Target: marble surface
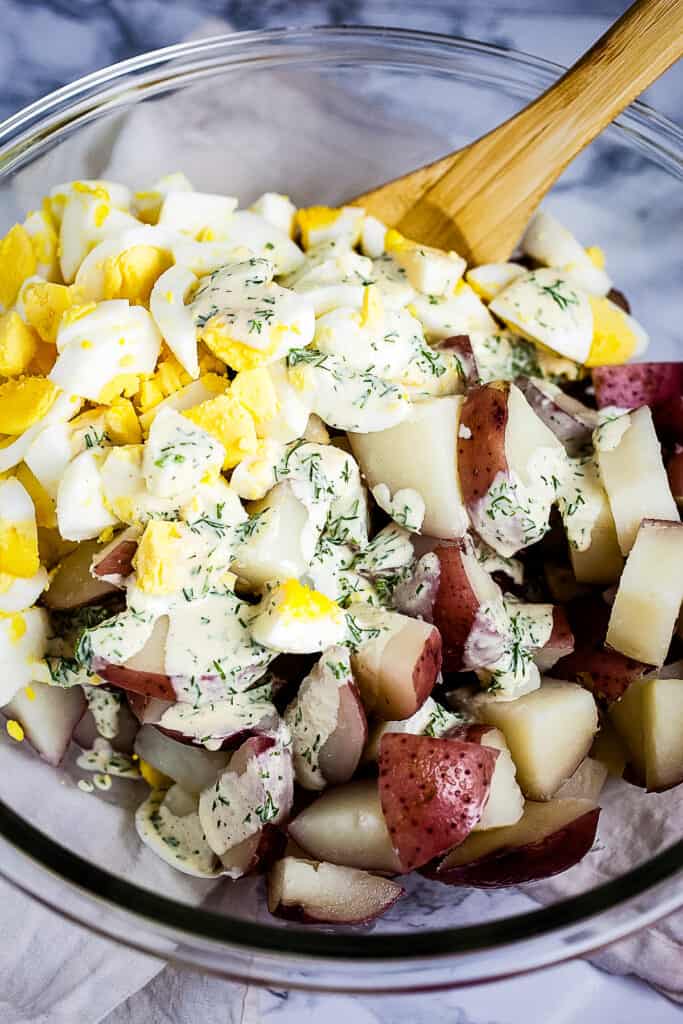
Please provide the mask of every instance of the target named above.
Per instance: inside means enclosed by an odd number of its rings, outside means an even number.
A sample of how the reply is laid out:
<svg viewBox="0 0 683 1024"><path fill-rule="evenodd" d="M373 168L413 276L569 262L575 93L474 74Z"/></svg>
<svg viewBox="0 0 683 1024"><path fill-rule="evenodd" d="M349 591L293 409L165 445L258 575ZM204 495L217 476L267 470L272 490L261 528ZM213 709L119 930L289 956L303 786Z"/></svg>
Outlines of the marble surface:
<svg viewBox="0 0 683 1024"><path fill-rule="evenodd" d="M474 4L437 0L408 3L404 0L301 0L295 4L279 0L221 2L211 0L0 0L3 32L0 36L0 116L5 116L53 88L101 66L202 31L208 19L225 18L236 29L331 23L388 24L479 38L539 54L569 64L626 5L612 0L521 0L517 3L480 0ZM322 1014L328 1024L404 1024L519 1024L543 1020L544 1024L590 1024L647 1020L649 1024L672 1024L681 1010L645 985L628 978L612 977L581 961L508 981L437 995L382 997L318 996L274 990L260 991L169 968L105 1017L106 1024L203 1024L217 1020L237 1024L294 1024ZM683 119L683 68L674 69L649 92L647 100L675 120ZM15 1018L23 1024L53 1024L49 1014Z"/></svg>

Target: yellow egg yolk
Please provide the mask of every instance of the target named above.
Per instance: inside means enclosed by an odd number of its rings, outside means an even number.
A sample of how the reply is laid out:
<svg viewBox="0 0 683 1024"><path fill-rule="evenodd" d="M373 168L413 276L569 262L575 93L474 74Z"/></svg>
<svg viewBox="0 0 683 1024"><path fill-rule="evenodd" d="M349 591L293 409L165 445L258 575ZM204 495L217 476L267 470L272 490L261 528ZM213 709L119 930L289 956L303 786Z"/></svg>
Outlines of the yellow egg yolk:
<svg viewBox="0 0 683 1024"><path fill-rule="evenodd" d="M34 505L37 525L40 527L53 528L57 526L55 501L45 489L26 464L22 462L15 471L15 477L23 486L31 498Z"/></svg>
<svg viewBox="0 0 683 1024"><path fill-rule="evenodd" d="M301 621L314 621L324 616L335 615L340 612L339 606L329 597L302 584L296 578L289 578L279 588L277 598L277 609L285 619Z"/></svg>
<svg viewBox="0 0 683 1024"><path fill-rule="evenodd" d="M13 305L24 281L35 273L37 264L34 249L29 234L22 225L15 224L0 242L0 304L6 308Z"/></svg>
<svg viewBox="0 0 683 1024"><path fill-rule="evenodd" d="M153 520L148 523L138 546L133 562L137 575L138 585L143 592L152 595L168 595L178 590L178 578L177 565L182 551L183 537L176 524L160 520Z"/></svg>
<svg viewBox="0 0 683 1024"><path fill-rule="evenodd" d="M308 249L310 242L310 232L328 227L335 223L342 213L341 209L324 206L313 206L299 209L296 215L295 222L300 232L303 246Z"/></svg>
<svg viewBox="0 0 683 1024"><path fill-rule="evenodd" d="M58 393L58 387L45 377L20 377L8 380L0 385L0 429L4 434L17 435L22 433L47 413L52 405Z"/></svg>
<svg viewBox="0 0 683 1024"><path fill-rule="evenodd" d="M279 404L276 391L270 374L265 367L239 372L230 386L230 395L249 411L255 422L257 434L263 436L267 423L277 415L279 408Z"/></svg>
<svg viewBox="0 0 683 1024"><path fill-rule="evenodd" d="M184 412L184 416L219 440L225 449L224 469L231 468L238 464L243 458L256 450L257 442L255 423L251 414L243 405L228 393L206 401Z"/></svg>
<svg viewBox="0 0 683 1024"><path fill-rule="evenodd" d="M111 405L106 411L104 415L105 431L114 445L139 444L142 440L142 430L132 402L128 399L120 397L114 399Z"/></svg>
<svg viewBox="0 0 683 1024"><path fill-rule="evenodd" d="M608 299L590 296L589 299L593 313L593 338L588 357L585 365L589 367L601 365L625 363L635 352L637 347L637 339L629 325L626 315Z"/></svg>
<svg viewBox="0 0 683 1024"><path fill-rule="evenodd" d="M40 567L38 547L37 527L34 520L14 521L0 520L0 572L25 578L31 577L37 573Z"/></svg>
<svg viewBox="0 0 683 1024"><path fill-rule="evenodd" d="M25 373L36 353L37 345L37 339L36 332L24 322L16 311L11 311L0 316L0 376L15 376Z"/></svg>
<svg viewBox="0 0 683 1024"><path fill-rule="evenodd" d="M105 261L103 270L104 274L104 299L128 299L131 304L148 305L150 293L158 277L173 265L174 260L171 254L165 250L149 245L136 245Z"/></svg>
<svg viewBox="0 0 683 1024"><path fill-rule="evenodd" d="M71 288L67 286L48 282L35 282L27 286L22 297L26 318L29 324L34 327L42 340L52 344L56 342L58 329L63 316L73 305L73 293Z"/></svg>

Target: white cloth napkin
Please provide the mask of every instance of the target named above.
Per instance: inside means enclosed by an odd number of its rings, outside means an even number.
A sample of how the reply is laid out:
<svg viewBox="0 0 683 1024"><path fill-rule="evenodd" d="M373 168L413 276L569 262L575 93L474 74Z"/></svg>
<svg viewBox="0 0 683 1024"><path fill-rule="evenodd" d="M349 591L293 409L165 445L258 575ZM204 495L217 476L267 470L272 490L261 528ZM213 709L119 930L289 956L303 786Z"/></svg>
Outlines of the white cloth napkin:
<svg viewBox="0 0 683 1024"><path fill-rule="evenodd" d="M247 202L255 196L254 177L264 184L264 167L269 167L268 187L279 190L293 188L294 199L323 201L338 198L339 167L345 166L344 187L350 192L381 178L387 151L395 154L399 167L412 166L448 146L424 131L420 140L389 114L380 122L365 108L361 93L346 97L320 81L313 93L305 78L299 86L279 81L264 89L262 78L238 77L229 91L204 86L206 105L202 119L196 117L198 98L181 94L173 106L149 104L127 115L114 126L94 127L83 141L81 175L101 173L95 141L111 150L107 176L144 187L160 174L181 168L205 189L224 190L228 164L230 188ZM163 961L134 953L66 924L2 882L0 925L0 1022L8 1024L95 1024L163 969ZM80 792L70 783L55 802L41 807L40 822L49 835L68 814L80 832L81 851L96 862L116 864L119 871L152 888L159 877L165 894L199 902L206 887L163 867L150 851L139 848L128 809ZM671 793L648 798L623 784L619 802L612 802L602 816L603 835L622 834L621 848L607 856L597 847L573 872L586 888L619 874L623 867L683 835L683 800ZM683 915L679 914L592 957L593 962L614 973L634 974L683 1000ZM52 769L27 755L17 773L16 751L0 744L0 779L12 771L12 804L19 809L54 784ZM268 144L235 150L235 128L272 117L269 98L277 84L277 117L287 116L296 127L296 143L275 153ZM15 201L19 207L33 205L48 182L73 178L74 150L65 158L57 151L38 163L31 174L24 175ZM319 145L321 117L342 107L347 127L335 131L324 150ZM567 881L562 876L528 890L535 899L546 903L567 893ZM226 1020L257 1021L243 987L229 986L240 1010ZM118 786L132 804L143 795L135 782ZM203 26L200 37L229 29L223 21ZM201 985L195 977L173 973L173 984ZM385 151L381 163L372 155ZM329 182L321 193L320 180ZM185 116L190 102L193 116Z"/></svg>

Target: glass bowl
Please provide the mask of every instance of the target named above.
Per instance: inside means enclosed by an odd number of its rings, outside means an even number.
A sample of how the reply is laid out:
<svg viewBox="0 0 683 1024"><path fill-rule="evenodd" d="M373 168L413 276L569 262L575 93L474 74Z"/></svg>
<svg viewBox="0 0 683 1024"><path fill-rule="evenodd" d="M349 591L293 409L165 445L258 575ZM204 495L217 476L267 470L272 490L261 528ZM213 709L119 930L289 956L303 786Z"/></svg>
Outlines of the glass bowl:
<svg viewBox="0 0 683 1024"><path fill-rule="evenodd" d="M143 188L164 172L184 169L198 188L237 194L244 205L268 188L290 192L297 203L338 201L461 146L507 118L556 79L562 69L536 58L469 41L391 29L322 28L233 34L153 52L93 74L24 109L0 126L0 228L4 230L58 181L106 175ZM372 928L302 928L269 917L258 877L211 888L174 872L137 843L129 811L143 799L138 784L122 782L98 799L78 790L73 756L56 771L4 736L0 742L0 871L16 886L76 922L129 946L236 979L288 988L385 992L425 990L487 980L547 965L601 947L655 921L683 904L683 843L674 835L622 848L621 790L608 787L599 842L620 872L588 886L580 865L564 875L561 892L545 883L488 892L450 888L417 877L408 881L406 897ZM614 279L654 337L655 357L675 356L680 311L681 254L674 225L681 223L683 133L648 107L636 104L570 167L554 190L551 204L585 242L604 245ZM630 794L632 800L665 801L668 795Z"/></svg>

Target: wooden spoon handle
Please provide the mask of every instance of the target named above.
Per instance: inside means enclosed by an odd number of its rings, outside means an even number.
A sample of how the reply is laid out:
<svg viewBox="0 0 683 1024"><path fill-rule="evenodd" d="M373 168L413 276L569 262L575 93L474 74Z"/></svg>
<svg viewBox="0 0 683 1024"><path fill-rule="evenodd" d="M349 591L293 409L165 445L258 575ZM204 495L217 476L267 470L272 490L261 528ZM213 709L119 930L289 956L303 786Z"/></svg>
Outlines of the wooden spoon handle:
<svg viewBox="0 0 683 1024"><path fill-rule="evenodd" d="M566 155L564 165L594 138L643 91L683 55L683 2L679 0L638 0L622 16L560 80L528 108L524 116L544 127L549 119L558 118L558 130L553 141Z"/></svg>
<svg viewBox="0 0 683 1024"><path fill-rule="evenodd" d="M476 263L506 259L540 201L569 162L633 100L683 53L683 0L638 0L558 82L513 118L459 152L423 169L415 191L410 175L389 186L386 201L381 188L369 194L371 213L386 207L394 225L410 237L457 249Z"/></svg>

